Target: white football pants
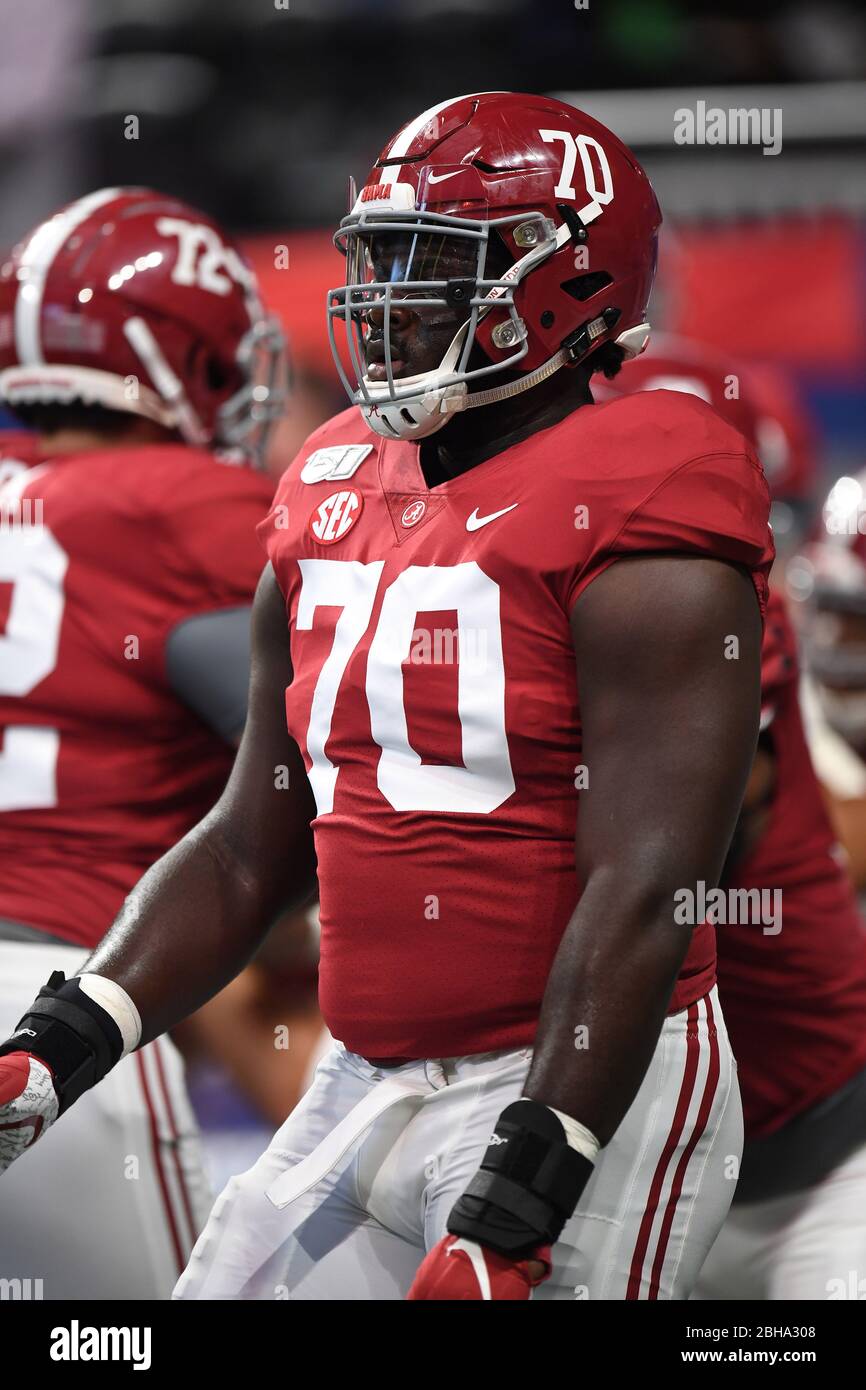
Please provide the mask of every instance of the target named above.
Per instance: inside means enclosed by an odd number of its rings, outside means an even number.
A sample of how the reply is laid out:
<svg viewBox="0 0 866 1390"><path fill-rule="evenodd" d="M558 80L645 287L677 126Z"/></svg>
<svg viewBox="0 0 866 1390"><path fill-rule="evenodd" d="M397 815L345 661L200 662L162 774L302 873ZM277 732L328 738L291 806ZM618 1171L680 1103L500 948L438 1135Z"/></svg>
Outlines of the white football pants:
<svg viewBox="0 0 866 1390"><path fill-rule="evenodd" d="M84 1095L0 1177L0 1279L8 1297L93 1300L168 1299L207 1215L212 1199L201 1162L199 1133L185 1089L183 1061L169 1038L162 1038L122 1060L97 1087ZM6 1039L55 968L71 977L90 953L82 948L0 941L0 1039Z"/></svg>
<svg viewBox="0 0 866 1390"><path fill-rule="evenodd" d="M733 1206L699 1276L696 1297L711 1300L813 1300L866 1299L866 1146L862 1146L820 1182L802 1192L765 1201Z"/></svg>
<svg viewBox="0 0 866 1390"><path fill-rule="evenodd" d="M477 1168L500 1111L521 1095L530 1060L530 1049L409 1063L392 1071L378 1070L336 1042L319 1066L312 1087L250 1171L231 1180L217 1201L174 1296L181 1299L395 1300L403 1298L424 1255L445 1233L449 1210ZM554 1275L533 1295L540 1299L686 1299L728 1210L742 1146L742 1117L736 1073L715 989L704 999L666 1020L653 1060L636 1098L614 1138L602 1152L576 1212L554 1250Z"/></svg>

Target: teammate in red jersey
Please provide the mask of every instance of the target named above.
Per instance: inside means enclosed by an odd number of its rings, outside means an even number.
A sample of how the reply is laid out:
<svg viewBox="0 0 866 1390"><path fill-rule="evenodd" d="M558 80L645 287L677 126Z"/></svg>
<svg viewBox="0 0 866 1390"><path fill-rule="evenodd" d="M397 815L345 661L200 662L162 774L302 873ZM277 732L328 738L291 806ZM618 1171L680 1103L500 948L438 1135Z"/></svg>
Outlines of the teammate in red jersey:
<svg viewBox="0 0 866 1390"><path fill-rule="evenodd" d="M866 890L866 519L866 472L838 477L827 497L813 538L792 562L786 578L803 634L806 651L804 701L810 750L836 830L846 852L849 871L861 896Z"/></svg>
<svg viewBox="0 0 866 1390"><path fill-rule="evenodd" d="M353 407L313 436L283 479L262 536L270 558L255 601L250 716L228 788L212 814L147 875L86 969L105 983L102 1016L84 1015L76 980L43 994L19 1025L30 1032L4 1044L9 1116L42 1124L82 1088L74 1069L86 1057L90 1082L109 1071L120 1048L114 1017L135 1006L146 1041L208 997L250 954L278 905L311 874L313 820L321 895L323 1009L337 1042L307 1095L257 1164L220 1197L176 1295L205 1298L522 1298L529 1297L685 1298L731 1201L725 1170L743 1138L735 1072L715 990L712 930L675 921L675 894L685 884L719 879L759 731L761 617L771 556L766 482L744 439L701 403L673 392L593 406L588 379L643 348L660 213L650 184L626 147L593 119L549 98L491 92L442 102L406 125L387 146L337 237L348 254L349 282L332 296L330 321L349 330Z"/></svg>
<svg viewBox="0 0 866 1390"><path fill-rule="evenodd" d="M213 805L225 783L245 715L249 612L262 561L254 530L269 506L273 487L251 464L278 402L279 331L262 315L252 274L220 230L197 210L149 190L107 189L82 198L30 233L0 269L0 396L35 432L11 438L0 468L0 1002L5 1033L19 1017L21 992L37 986L51 969L73 974L105 933L135 881ZM87 1097L58 1135L6 1181L0 1237L0 1275L13 1278L39 1272L46 1297L167 1297L209 1207L179 1055L165 1038L122 1062L104 1092ZM0 1126L0 1152L16 1133ZM266 347L272 370L257 361Z"/></svg>
<svg viewBox="0 0 866 1390"><path fill-rule="evenodd" d="M806 746L799 696L799 667L796 640L781 594L771 590L762 650L762 718L758 749L721 885L732 894L749 893L750 920L721 922L717 930L719 991L738 1068L745 1123L744 1155L732 1209L704 1267L697 1289L702 1297L740 1299L824 1299L847 1287L849 1268L863 1266L866 1251L866 935ZM610 389L647 392L673 388L699 395L756 444L772 434L762 397L752 395L753 374L718 353L680 339L662 338L638 360L625 366Z"/></svg>

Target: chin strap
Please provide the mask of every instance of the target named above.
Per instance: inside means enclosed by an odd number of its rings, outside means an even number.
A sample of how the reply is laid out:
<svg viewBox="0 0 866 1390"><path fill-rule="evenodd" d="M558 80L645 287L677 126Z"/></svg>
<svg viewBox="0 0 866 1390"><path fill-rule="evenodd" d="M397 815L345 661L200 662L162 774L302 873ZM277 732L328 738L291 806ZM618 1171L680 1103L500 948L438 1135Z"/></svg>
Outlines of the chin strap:
<svg viewBox="0 0 866 1390"><path fill-rule="evenodd" d="M575 365L585 359L595 342L614 326L619 311L606 309L599 317L584 325L564 341L563 345L548 361L532 372L512 382L484 391L470 393L451 402L443 401L444 411L468 409L491 404L513 397L533 387L548 378L565 365ZM613 341L624 348L626 358L637 356L644 348L649 335L649 325L642 324L633 329L626 331Z"/></svg>
<svg viewBox="0 0 866 1390"><path fill-rule="evenodd" d="M533 387L551 376L569 361L569 353L564 349L560 349L552 358L531 373L507 384L481 392L474 392L455 399L454 409L468 409L491 404L513 397Z"/></svg>

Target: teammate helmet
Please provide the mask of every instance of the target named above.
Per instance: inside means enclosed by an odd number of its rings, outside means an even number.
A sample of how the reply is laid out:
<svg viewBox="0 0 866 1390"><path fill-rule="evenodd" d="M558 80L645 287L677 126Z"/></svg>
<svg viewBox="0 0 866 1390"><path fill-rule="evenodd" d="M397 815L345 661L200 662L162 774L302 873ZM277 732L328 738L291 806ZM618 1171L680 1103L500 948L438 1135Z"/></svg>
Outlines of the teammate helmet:
<svg viewBox="0 0 866 1390"><path fill-rule="evenodd" d="M819 474L815 427L802 391L791 376L775 363L762 362L749 365L748 386L758 417L757 446L773 501L771 517L777 548L790 553L805 537L813 521L820 495L817 491Z"/></svg>
<svg viewBox="0 0 866 1390"><path fill-rule="evenodd" d="M142 415L180 433L189 444L239 449L255 458L261 454L270 422L283 412L285 360L283 335L275 319L264 316L253 271L212 219L178 200L144 188L107 188L78 199L35 228L14 250L0 269L0 399L10 404L82 402Z"/></svg>
<svg viewBox="0 0 866 1390"><path fill-rule="evenodd" d="M593 397L599 402L625 392L658 389L678 389L702 397L751 443L761 462L772 499L771 522L778 557L787 558L803 538L811 517L814 465L810 426L803 405L796 405L796 393L781 369L764 363L739 363L717 348L675 335L654 334L649 350L638 359L625 363L613 382L593 382Z"/></svg>
<svg viewBox="0 0 866 1390"><path fill-rule="evenodd" d="M650 182L630 151L603 125L559 100L532 95L496 92L469 95L441 102L404 126L386 145L334 239L348 259L347 284L328 293L328 318L334 356L343 384L371 427L385 437L420 438L444 426L453 411L491 403L529 388L565 364L580 363L605 342L617 342L629 357L641 352L650 333L645 314L655 271L660 210ZM390 315L396 301L402 306L462 312L463 319L436 370L398 379L391 366ZM364 362L364 345L373 304L384 314L386 381L371 380ZM404 246L386 280L374 278L370 242L383 234L402 234ZM338 323L345 326L352 374L343 365L335 334ZM505 372L506 383L492 389L478 389ZM447 248L463 253L460 273L447 273L459 260ZM490 261L503 263L501 275L490 274Z"/></svg>
<svg viewBox="0 0 866 1390"><path fill-rule="evenodd" d="M652 344L639 359L626 362L613 382L593 383L593 396L600 401L620 394L662 389L681 391L702 398L724 419L742 434L754 448L758 448L760 424L754 399L741 370L724 355L692 340L669 334L653 335Z"/></svg>
<svg viewBox="0 0 866 1390"><path fill-rule="evenodd" d="M833 729L859 750L866 746L866 471L856 476L842 476L834 483L823 506L821 522L812 540L790 562L785 576L791 598L802 604L801 624L806 661L825 718Z"/></svg>

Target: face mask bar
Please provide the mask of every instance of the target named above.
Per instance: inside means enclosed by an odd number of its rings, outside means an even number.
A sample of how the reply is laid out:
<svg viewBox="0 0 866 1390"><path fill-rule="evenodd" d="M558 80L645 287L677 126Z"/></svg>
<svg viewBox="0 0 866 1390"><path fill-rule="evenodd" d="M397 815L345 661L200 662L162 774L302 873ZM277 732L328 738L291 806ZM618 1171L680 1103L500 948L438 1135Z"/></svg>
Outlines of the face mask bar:
<svg viewBox="0 0 866 1390"><path fill-rule="evenodd" d="M259 468L263 467L266 447L274 423L284 414L290 387L290 378L286 340L278 320L272 316L257 320L239 344L236 360L244 378L244 385L220 407L217 418L215 443L220 447L238 449Z"/></svg>
<svg viewBox="0 0 866 1390"><path fill-rule="evenodd" d="M328 294L328 326L330 343L338 373L352 403L372 409L384 403L395 404L423 399L430 391L468 385L517 365L527 353L526 331L514 305L514 292L524 275L559 248L560 240L552 223L540 212L516 213L487 221L419 211L404 213L365 211L345 217L334 239L358 277ZM360 276L362 237L381 232L461 238L476 245L475 274L466 278L401 281L363 281ZM394 377L391 350L391 309L395 303L401 308L469 309L469 317L458 329L440 364L430 371L399 381ZM518 224L537 226L536 244L497 280L483 277L491 231ZM494 308L509 315L496 329L502 348L516 344L516 350L501 361L470 369L468 365L479 321ZM367 314L374 308L383 315L385 382L372 384L367 377L364 328ZM336 322L343 323L355 382L351 379L342 362L336 336Z"/></svg>

